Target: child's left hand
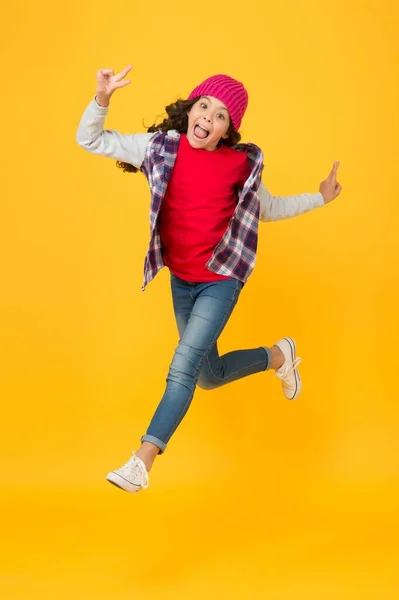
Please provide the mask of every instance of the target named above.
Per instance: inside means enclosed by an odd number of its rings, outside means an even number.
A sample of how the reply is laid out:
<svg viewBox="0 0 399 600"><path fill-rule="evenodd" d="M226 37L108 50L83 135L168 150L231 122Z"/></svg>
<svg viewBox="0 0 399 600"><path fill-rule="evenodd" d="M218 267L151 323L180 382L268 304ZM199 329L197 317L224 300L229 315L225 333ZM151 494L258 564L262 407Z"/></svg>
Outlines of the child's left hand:
<svg viewBox="0 0 399 600"><path fill-rule="evenodd" d="M322 181L320 185L319 191L322 195L324 199L325 205L333 200L341 193L342 187L337 181L336 177L338 168L340 164L340 161L335 161L332 169L329 175L326 180Z"/></svg>

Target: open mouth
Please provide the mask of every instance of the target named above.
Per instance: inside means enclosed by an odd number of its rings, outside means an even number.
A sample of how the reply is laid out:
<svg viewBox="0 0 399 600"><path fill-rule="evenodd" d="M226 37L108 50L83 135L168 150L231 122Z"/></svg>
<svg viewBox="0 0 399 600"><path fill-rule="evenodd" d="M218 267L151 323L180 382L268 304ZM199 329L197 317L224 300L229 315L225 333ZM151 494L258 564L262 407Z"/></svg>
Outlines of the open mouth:
<svg viewBox="0 0 399 600"><path fill-rule="evenodd" d="M200 140L203 140L207 138L210 134L210 132L202 126L200 125L195 125L193 132L195 137Z"/></svg>

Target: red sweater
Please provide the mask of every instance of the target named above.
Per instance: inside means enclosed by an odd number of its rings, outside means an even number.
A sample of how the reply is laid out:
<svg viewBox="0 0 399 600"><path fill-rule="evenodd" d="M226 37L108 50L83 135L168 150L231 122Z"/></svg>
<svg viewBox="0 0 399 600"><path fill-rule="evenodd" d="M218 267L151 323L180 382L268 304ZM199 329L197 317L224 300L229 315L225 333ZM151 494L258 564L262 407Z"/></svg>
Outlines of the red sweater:
<svg viewBox="0 0 399 600"><path fill-rule="evenodd" d="M163 260L173 274L187 281L195 282L220 280L226 278L207 269L205 265L212 255L215 248L222 238L236 207L238 196L238 190L242 188L251 171L250 165L245 153L223 145L219 148L213 151L192 148L187 140L186 136L182 133L175 164L160 211L160 232L163 248Z"/></svg>

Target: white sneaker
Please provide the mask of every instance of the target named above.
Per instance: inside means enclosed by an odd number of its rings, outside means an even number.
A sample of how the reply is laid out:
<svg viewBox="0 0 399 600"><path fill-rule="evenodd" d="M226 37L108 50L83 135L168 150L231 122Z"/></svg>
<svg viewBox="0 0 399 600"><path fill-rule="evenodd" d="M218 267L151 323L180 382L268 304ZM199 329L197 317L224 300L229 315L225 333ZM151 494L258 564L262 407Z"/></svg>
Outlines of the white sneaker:
<svg viewBox="0 0 399 600"><path fill-rule="evenodd" d="M133 453L133 456L121 467L115 471L108 473L106 479L112 484L128 492L135 493L148 487L149 483L149 476L143 461Z"/></svg>
<svg viewBox="0 0 399 600"><path fill-rule="evenodd" d="M275 371L275 375L281 379L282 386L284 394L288 399L292 400L298 397L301 391L302 385L301 379L297 367L302 360L302 359L296 357L296 346L294 341L292 338L286 337L275 344L282 352L285 356L285 360L281 368Z"/></svg>

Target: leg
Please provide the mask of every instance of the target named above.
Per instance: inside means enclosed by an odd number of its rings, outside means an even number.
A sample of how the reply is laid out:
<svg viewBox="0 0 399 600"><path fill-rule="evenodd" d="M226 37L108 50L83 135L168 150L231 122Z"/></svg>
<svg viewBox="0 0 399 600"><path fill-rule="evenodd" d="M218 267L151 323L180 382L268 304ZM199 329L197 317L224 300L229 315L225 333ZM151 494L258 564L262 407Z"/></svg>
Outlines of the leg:
<svg viewBox="0 0 399 600"><path fill-rule="evenodd" d="M230 352L220 357L218 352L217 343L208 354L204 361L198 381L198 386L206 390L211 390L247 376L269 369L271 357L269 351L264 348L260 348L247 350L241 350Z"/></svg>
<svg viewBox="0 0 399 600"><path fill-rule="evenodd" d="M250 375L270 369L277 369L281 367L284 361L284 356L279 348L275 346L271 348L262 347L254 349L233 351L226 354L220 357L218 351L217 344L215 344L206 357L203 364L198 381L198 386L206 390L214 389Z"/></svg>
<svg viewBox="0 0 399 600"><path fill-rule="evenodd" d="M198 381L198 386L207 390L214 389L221 386L246 376L271 368L279 368L275 366L275 350L281 354L279 349L275 347L271 349L259 348L255 349L232 352L220 357L219 356L216 342L204 360L200 373ZM193 305L193 301L190 295L186 294L186 283L172 275L171 282L175 316L180 338L182 337L187 326Z"/></svg>
<svg viewBox="0 0 399 600"><path fill-rule="evenodd" d="M169 440L185 415L193 397L201 366L206 356L215 343L227 322L238 299L242 286L238 280L227 279L217 282L194 284L184 284L191 287L190 295L193 303L188 321L172 361L167 379L167 384L165 392L151 422L147 432L142 438L142 442L149 442L159 448L159 453L163 453ZM187 293L184 300L187 302Z"/></svg>

